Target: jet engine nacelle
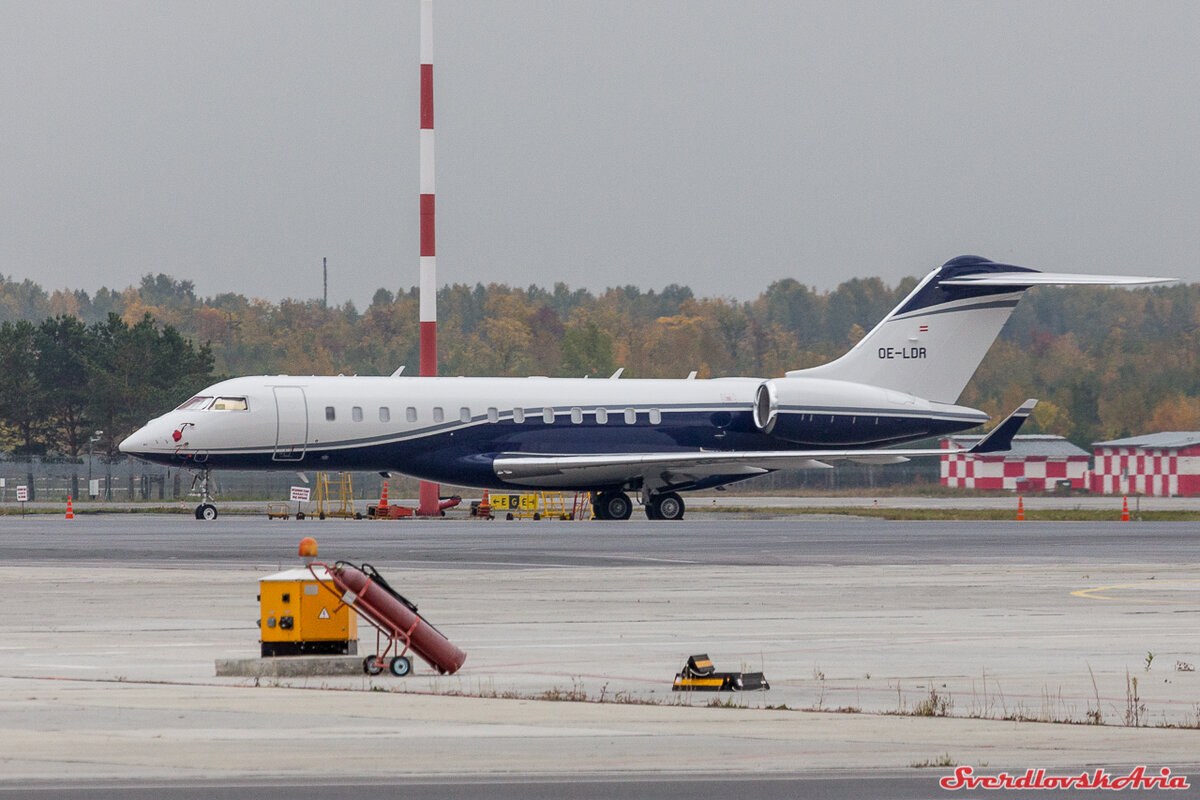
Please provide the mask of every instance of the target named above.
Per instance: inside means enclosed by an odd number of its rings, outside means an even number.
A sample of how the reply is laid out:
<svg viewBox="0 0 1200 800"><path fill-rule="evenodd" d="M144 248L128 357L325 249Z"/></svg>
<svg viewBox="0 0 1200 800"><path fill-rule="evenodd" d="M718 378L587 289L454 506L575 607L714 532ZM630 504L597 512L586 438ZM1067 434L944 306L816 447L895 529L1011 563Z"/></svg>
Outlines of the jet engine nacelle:
<svg viewBox="0 0 1200 800"><path fill-rule="evenodd" d="M831 440L830 432L836 430L838 442L870 442L889 438L889 429L902 419L907 422L906 429L911 432L911 419L934 417L924 435L934 435L963 429L986 421L987 416L979 411L960 406L932 402L911 394L859 383L822 379L786 377L764 381L757 387L752 412L754 424L761 432L786 441L820 446ZM945 413L944 423L938 420L939 412Z"/></svg>

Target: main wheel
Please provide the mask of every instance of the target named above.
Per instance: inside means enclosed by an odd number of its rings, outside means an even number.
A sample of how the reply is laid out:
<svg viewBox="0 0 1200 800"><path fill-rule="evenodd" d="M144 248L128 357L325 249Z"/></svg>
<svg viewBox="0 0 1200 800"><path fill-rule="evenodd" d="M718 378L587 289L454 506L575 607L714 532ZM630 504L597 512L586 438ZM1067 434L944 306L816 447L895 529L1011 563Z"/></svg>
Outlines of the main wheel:
<svg viewBox="0 0 1200 800"><path fill-rule="evenodd" d="M411 674L412 665L411 660L404 656L396 656L390 660L389 668L392 674L398 677L403 677Z"/></svg>
<svg viewBox="0 0 1200 800"><path fill-rule="evenodd" d="M628 496L621 492L601 495L600 506L603 510L604 518L612 520L627 520L632 514L632 504Z"/></svg>
<svg viewBox="0 0 1200 800"><path fill-rule="evenodd" d="M365 673L369 675L377 675L382 672L382 668L377 662L377 658L376 654L371 654L366 657L363 662L363 668Z"/></svg>
<svg viewBox="0 0 1200 800"><path fill-rule="evenodd" d="M681 496L674 492L669 492L659 496L656 503L658 514L658 519L665 520L680 520L684 517L685 506Z"/></svg>
<svg viewBox="0 0 1200 800"><path fill-rule="evenodd" d="M205 521L212 521L216 519L218 515L217 507L210 503L203 503L196 510L196 518Z"/></svg>

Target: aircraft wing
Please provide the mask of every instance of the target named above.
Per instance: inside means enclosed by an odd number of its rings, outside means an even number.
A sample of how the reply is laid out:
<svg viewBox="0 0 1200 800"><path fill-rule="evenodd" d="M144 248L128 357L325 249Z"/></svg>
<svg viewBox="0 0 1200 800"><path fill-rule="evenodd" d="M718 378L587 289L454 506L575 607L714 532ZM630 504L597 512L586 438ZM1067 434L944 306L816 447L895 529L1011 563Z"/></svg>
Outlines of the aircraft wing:
<svg viewBox="0 0 1200 800"><path fill-rule="evenodd" d="M518 485L547 488L566 487L593 484L599 486L625 482L635 478L651 479L664 485L683 485L714 476L750 476L782 469L831 468L827 461L844 460L873 464L900 463L915 457L941 456L957 452L987 453L1009 450L1013 438L1038 401L1031 399L1023 404L972 448L893 449L889 448L867 449L764 451L714 451L706 450L652 453L623 453L572 455L507 454L494 458L493 469L499 479Z"/></svg>

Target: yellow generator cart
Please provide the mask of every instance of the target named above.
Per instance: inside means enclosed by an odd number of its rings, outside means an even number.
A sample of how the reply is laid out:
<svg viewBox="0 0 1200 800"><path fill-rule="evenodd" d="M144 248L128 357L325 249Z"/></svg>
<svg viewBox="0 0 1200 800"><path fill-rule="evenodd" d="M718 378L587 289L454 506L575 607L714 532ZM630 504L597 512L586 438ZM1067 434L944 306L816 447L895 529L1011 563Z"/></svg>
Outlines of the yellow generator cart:
<svg viewBox="0 0 1200 800"><path fill-rule="evenodd" d="M261 578L259 591L261 652L262 657L325 654L357 655L357 617L347 605L338 603L337 597L321 589L320 580L328 580L328 574L321 568L316 569L316 576L306 568L296 568Z"/></svg>

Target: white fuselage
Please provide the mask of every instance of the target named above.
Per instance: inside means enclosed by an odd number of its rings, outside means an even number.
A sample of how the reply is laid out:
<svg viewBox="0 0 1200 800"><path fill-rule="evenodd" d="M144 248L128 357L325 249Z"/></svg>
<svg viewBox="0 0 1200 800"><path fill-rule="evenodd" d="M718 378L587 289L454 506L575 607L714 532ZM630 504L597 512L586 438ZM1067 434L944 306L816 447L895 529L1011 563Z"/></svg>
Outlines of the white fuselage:
<svg viewBox="0 0 1200 800"><path fill-rule="evenodd" d="M212 467L391 471L460 484L499 488L514 485L497 475L490 461L500 454L588 454L723 450L790 450L894 443L979 424L988 417L972 409L930 402L900 392L846 382L807 378L686 380L517 378L257 376L233 379L211 386L180 408L152 420L122 443L121 450L155 462ZM758 424L753 411L756 393L768 382L780 399L771 426Z"/></svg>

